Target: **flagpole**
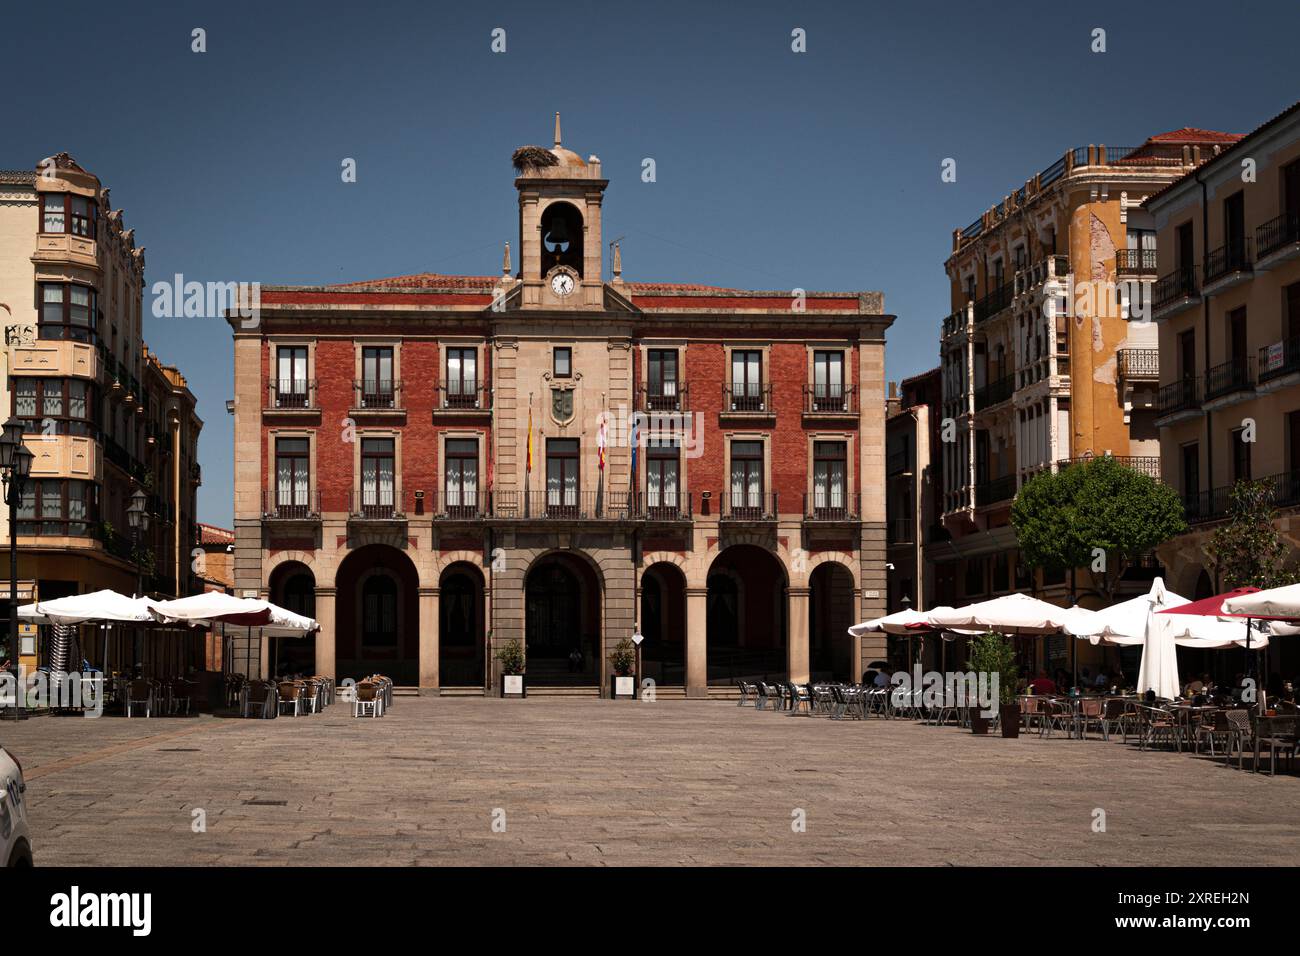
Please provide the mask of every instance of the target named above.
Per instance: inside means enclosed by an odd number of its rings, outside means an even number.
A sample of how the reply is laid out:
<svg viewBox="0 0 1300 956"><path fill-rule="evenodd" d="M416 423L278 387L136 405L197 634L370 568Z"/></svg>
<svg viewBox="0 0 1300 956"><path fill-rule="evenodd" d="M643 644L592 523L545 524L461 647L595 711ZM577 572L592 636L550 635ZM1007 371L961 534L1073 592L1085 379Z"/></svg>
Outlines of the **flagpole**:
<svg viewBox="0 0 1300 956"><path fill-rule="evenodd" d="M529 392L529 404L526 449L526 460L524 516L530 517L530 482L532 463L532 431L533 427L532 416L533 393Z"/></svg>

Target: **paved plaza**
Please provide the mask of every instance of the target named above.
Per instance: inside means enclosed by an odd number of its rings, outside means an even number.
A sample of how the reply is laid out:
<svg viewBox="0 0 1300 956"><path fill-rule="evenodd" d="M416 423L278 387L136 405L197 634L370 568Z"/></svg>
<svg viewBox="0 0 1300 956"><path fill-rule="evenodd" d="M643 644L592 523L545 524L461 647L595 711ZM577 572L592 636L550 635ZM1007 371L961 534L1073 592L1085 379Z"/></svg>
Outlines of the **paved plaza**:
<svg viewBox="0 0 1300 956"><path fill-rule="evenodd" d="M341 702L318 716L259 721L214 717L152 719L44 717L0 725L0 742L20 755L27 775L37 865L668 864L935 864L1222 865L1300 863L1300 776L1250 774L1187 754L1148 752L1115 741L988 737L901 720L836 721L763 712L720 701L615 702L590 699L399 698L383 719L355 719ZM1105 833L1093 832L1096 809L1105 810ZM203 810L205 832L194 832L195 810ZM791 827L801 809L806 830Z"/></svg>

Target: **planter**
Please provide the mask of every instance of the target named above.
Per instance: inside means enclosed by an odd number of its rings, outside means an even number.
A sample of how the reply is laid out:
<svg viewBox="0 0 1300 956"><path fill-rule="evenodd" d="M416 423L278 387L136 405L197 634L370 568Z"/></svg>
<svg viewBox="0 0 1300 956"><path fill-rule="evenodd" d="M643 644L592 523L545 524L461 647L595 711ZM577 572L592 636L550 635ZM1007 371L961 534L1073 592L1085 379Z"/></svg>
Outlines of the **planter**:
<svg viewBox="0 0 1300 956"><path fill-rule="evenodd" d="M1020 704L1002 704L999 709L1000 715L1001 733L1003 738L1018 738L1020 726Z"/></svg>
<svg viewBox="0 0 1300 956"><path fill-rule="evenodd" d="M990 727L990 719L983 716L979 707L971 707L969 710L970 720L972 733L978 735L987 735Z"/></svg>
<svg viewBox="0 0 1300 956"><path fill-rule="evenodd" d="M619 676L615 675L610 677L611 685L611 699L634 699L636 695L635 690L635 678L632 676Z"/></svg>
<svg viewBox="0 0 1300 956"><path fill-rule="evenodd" d="M501 676L501 696L521 698L526 697L526 687L525 676L521 674L512 675L506 674Z"/></svg>

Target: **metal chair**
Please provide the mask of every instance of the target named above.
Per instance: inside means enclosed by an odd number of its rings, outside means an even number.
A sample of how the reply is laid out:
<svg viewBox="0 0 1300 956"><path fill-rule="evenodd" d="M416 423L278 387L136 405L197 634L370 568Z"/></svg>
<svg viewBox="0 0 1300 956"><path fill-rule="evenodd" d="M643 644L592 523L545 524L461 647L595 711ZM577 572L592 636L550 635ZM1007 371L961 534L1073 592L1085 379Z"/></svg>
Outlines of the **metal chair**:
<svg viewBox="0 0 1300 956"><path fill-rule="evenodd" d="M157 701L157 688L153 681L144 679L137 679L129 682L125 700L125 716L129 718L134 716L134 711L137 706L143 706L145 718L152 717Z"/></svg>
<svg viewBox="0 0 1300 956"><path fill-rule="evenodd" d="M378 717L382 715L382 691L376 684L369 682L362 682L356 686L353 704L353 717L365 716Z"/></svg>

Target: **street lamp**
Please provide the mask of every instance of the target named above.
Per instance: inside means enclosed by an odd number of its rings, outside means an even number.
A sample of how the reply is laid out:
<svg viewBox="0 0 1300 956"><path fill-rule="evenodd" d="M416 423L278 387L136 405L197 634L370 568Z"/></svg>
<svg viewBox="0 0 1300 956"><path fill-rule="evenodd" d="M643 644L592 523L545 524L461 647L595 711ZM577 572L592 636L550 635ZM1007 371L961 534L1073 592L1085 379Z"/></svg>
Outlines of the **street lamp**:
<svg viewBox="0 0 1300 956"><path fill-rule="evenodd" d="M136 596L143 596L143 581L141 555L141 544L144 533L148 530L149 516L147 510L147 498L142 489L137 489L133 494L127 510L128 525L131 531L137 574ZM143 637L141 629L137 625L133 641L133 672L136 679L141 676L143 649Z"/></svg>
<svg viewBox="0 0 1300 956"><path fill-rule="evenodd" d="M9 505L10 559L9 621L8 642L14 679L14 719L21 719L24 694L21 679L17 612L18 608L17 591L17 529L18 507L21 502L24 484L30 474L33 455L22 442L24 423L21 419L11 418L4 424L0 437L0 479L3 483L5 501Z"/></svg>

